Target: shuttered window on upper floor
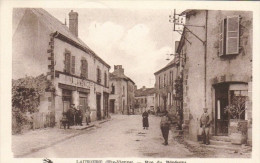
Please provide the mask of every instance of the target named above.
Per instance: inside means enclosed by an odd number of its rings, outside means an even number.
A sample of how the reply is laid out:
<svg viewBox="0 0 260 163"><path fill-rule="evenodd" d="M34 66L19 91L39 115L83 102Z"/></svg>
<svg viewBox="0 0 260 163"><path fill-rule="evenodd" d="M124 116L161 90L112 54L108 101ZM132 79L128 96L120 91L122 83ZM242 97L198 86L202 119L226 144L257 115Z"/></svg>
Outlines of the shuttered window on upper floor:
<svg viewBox="0 0 260 163"><path fill-rule="evenodd" d="M71 69L71 73L74 74L75 74L75 56L72 56Z"/></svg>
<svg viewBox="0 0 260 163"><path fill-rule="evenodd" d="M66 51L65 54L64 68L64 70L66 73L70 73L70 68L71 68L70 64L71 60L71 56L70 52Z"/></svg>
<svg viewBox="0 0 260 163"><path fill-rule="evenodd" d="M86 78L87 80L88 76L88 64L86 59L84 57L81 61L81 77Z"/></svg>
<svg viewBox="0 0 260 163"><path fill-rule="evenodd" d="M222 20L220 24L219 43L219 56L230 55L234 54L238 54L239 52L239 16L228 16L227 18Z"/></svg>
<svg viewBox="0 0 260 163"><path fill-rule="evenodd" d="M101 83L101 72L99 68L97 68L97 83Z"/></svg>
<svg viewBox="0 0 260 163"><path fill-rule="evenodd" d="M227 17L227 29L226 48L226 54L238 54L239 52L239 16L234 16L230 17Z"/></svg>

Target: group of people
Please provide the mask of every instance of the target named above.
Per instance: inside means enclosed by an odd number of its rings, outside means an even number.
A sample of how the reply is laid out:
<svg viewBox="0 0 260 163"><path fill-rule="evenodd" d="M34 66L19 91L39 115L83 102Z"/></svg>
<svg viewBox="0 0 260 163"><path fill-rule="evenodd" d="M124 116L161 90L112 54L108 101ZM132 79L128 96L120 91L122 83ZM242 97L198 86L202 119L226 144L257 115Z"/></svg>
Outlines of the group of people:
<svg viewBox="0 0 260 163"><path fill-rule="evenodd" d="M65 112L63 112L63 116L62 117L61 122L65 130L67 126L68 130L70 127L70 126L74 125L78 125L82 126L83 125L82 123L83 119L83 115L84 113L86 118L86 125L90 125L89 124L91 121L90 116L91 112L89 107L86 108L85 111L86 109L85 114L84 112L82 108L80 106L76 108L75 105L76 104L71 104L71 107Z"/></svg>
<svg viewBox="0 0 260 163"><path fill-rule="evenodd" d="M202 129L202 136L203 144L207 144L206 145L210 144L209 139L209 130L211 122L211 119L209 113L206 111L208 110L207 108L203 108L203 113L200 118L200 126ZM171 121L167 111L165 111L164 114L161 119L160 126L160 127L164 140L163 144L166 145L168 145L168 138L170 127ZM148 117L149 115L147 111L146 111L142 114L143 120L143 129L144 129L148 130L149 124Z"/></svg>

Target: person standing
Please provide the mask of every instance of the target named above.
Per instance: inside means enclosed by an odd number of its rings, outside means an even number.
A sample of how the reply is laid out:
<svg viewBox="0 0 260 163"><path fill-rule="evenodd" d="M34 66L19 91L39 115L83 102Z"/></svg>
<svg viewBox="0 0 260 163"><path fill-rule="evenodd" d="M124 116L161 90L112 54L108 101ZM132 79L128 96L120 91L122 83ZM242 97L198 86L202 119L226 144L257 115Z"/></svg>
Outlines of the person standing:
<svg viewBox="0 0 260 163"><path fill-rule="evenodd" d="M145 109L145 113L144 111L142 115L143 119L143 129L147 129L148 131L149 124L148 117L149 115L147 111Z"/></svg>
<svg viewBox="0 0 260 163"><path fill-rule="evenodd" d="M87 106L86 113L85 112L86 118L86 125L89 125L90 121L90 108L91 107Z"/></svg>
<svg viewBox="0 0 260 163"><path fill-rule="evenodd" d="M161 131L164 139L164 143L162 144L167 145L168 145L168 138L170 126L170 122L167 110L164 115L165 116L162 116L160 124Z"/></svg>
<svg viewBox="0 0 260 163"><path fill-rule="evenodd" d="M209 139L209 129L211 121L209 113L207 111L208 109L207 108L203 108L204 111L202 115L201 114L200 122L200 126L202 129L202 135L203 143L207 145L210 144Z"/></svg>

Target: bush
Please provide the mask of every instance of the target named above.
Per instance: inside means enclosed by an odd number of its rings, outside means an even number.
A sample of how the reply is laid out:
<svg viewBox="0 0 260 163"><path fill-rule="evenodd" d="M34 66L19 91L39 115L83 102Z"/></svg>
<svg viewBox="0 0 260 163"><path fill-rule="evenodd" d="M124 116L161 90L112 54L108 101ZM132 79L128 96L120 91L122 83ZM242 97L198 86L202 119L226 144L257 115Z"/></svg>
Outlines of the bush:
<svg viewBox="0 0 260 163"><path fill-rule="evenodd" d="M47 76L46 76L42 74L36 77L27 77L16 80L12 80L12 115L13 119L12 122L13 133L20 133L22 129L22 126L29 122L30 121L28 117L27 118L26 113L30 113L31 114L37 112L38 112L38 107L40 103L40 96L46 91L55 91L55 90L52 84L48 79L47 81Z"/></svg>

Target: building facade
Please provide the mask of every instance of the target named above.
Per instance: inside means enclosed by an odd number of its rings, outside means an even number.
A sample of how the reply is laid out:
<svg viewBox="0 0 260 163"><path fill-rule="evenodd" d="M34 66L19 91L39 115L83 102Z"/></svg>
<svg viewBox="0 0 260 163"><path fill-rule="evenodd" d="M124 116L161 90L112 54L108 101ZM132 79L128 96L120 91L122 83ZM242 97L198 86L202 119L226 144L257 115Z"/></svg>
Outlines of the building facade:
<svg viewBox="0 0 260 163"><path fill-rule="evenodd" d="M43 95L45 100L40 102L39 111L42 112L52 112L55 116L55 121L57 125L59 123L63 112L66 112L72 103L85 111L87 107L90 107L91 113L91 120L99 120L108 116L109 76L109 72L110 66L104 61L83 42L78 37L78 13L73 11L69 12L69 28L51 15L43 9L27 9L23 9L14 9L13 13L14 13L13 52L13 78L17 79L26 76L36 76L42 74L46 75L48 79L53 85L53 91L47 92Z"/></svg>
<svg viewBox="0 0 260 163"><path fill-rule="evenodd" d="M128 77L124 75L124 70L122 67L122 65L115 65L114 68L114 72L110 73L109 77L110 83L110 87L109 106L109 111L112 113L129 114L133 112L135 99L134 98L135 87L135 83Z"/></svg>
<svg viewBox="0 0 260 163"><path fill-rule="evenodd" d="M240 11L223 11L201 10L187 10L181 14L186 16L186 22L178 48L177 53L185 59L184 69L182 74L183 76L183 104L184 132L185 136L195 141L199 132L199 120L205 106L207 107L212 119L211 129L210 131L211 135L228 135L229 125L229 119L228 114L223 110L227 105L232 103L231 99L235 96L240 96L247 97L246 110L243 114L243 119L248 121L248 141L251 142L252 138L251 134L252 130L252 98L251 100L252 87L252 12Z"/></svg>
<svg viewBox="0 0 260 163"><path fill-rule="evenodd" d="M155 108L155 88L147 88L144 86L141 88L136 90L135 93L135 101L137 108L135 110L135 114L142 114L146 109L146 111L150 111L154 113L156 111Z"/></svg>
<svg viewBox="0 0 260 163"><path fill-rule="evenodd" d="M180 58L175 57L173 60L164 67L158 71L154 73L156 81L155 84L156 93L155 96L155 108L156 112L162 112L166 111L166 110L172 114L176 114L177 108L181 107L182 103L176 98L177 96L175 87L175 83L176 81L180 76L182 69L182 61L178 59Z"/></svg>

